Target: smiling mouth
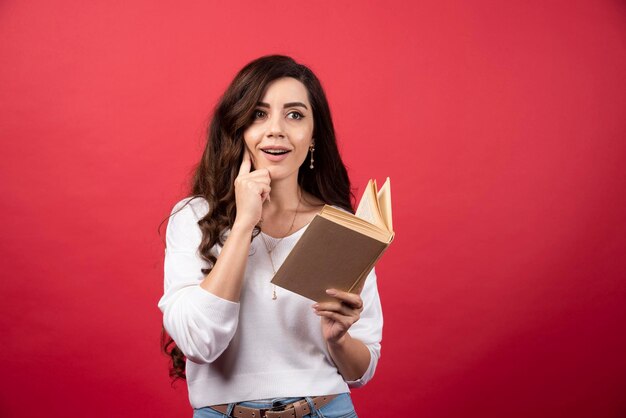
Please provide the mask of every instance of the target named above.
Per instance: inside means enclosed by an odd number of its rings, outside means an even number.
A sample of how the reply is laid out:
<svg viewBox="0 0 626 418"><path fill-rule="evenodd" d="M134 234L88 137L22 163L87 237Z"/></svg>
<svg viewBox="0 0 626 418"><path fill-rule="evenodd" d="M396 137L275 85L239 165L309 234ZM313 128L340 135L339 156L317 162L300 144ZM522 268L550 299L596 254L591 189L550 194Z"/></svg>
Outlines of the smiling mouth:
<svg viewBox="0 0 626 418"><path fill-rule="evenodd" d="M260 149L265 153L271 155L282 155L291 152L290 150L282 149Z"/></svg>

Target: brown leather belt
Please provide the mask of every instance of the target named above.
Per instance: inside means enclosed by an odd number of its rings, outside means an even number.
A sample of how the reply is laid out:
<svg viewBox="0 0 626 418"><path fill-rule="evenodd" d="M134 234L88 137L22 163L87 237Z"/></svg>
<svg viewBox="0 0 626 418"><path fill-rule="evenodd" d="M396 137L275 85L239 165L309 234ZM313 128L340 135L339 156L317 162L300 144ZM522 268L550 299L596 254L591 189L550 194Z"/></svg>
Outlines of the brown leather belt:
<svg viewBox="0 0 626 418"><path fill-rule="evenodd" d="M276 408L266 409L257 409L235 405L230 416L238 418L301 418L311 412L307 401L305 399ZM327 396L319 396L312 399L316 410L327 404L338 395L329 395ZM228 404L222 404L209 407L223 414L227 414Z"/></svg>

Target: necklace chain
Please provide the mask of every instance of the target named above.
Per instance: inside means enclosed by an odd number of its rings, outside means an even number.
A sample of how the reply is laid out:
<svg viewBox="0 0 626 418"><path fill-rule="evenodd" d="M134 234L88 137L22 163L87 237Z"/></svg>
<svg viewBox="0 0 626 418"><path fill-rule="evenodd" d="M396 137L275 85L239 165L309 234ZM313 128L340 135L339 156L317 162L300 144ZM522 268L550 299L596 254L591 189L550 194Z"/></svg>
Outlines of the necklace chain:
<svg viewBox="0 0 626 418"><path fill-rule="evenodd" d="M266 238L263 233L261 234L262 240L266 249L271 265L274 276L276 273L276 269L273 260L272 253L285 237L289 236L293 228L297 216L300 208L302 197L301 192L300 194L297 207L293 218L290 226L286 234L276 241L274 245L270 247ZM276 285L273 283L272 297L273 301L277 299L276 289Z"/></svg>

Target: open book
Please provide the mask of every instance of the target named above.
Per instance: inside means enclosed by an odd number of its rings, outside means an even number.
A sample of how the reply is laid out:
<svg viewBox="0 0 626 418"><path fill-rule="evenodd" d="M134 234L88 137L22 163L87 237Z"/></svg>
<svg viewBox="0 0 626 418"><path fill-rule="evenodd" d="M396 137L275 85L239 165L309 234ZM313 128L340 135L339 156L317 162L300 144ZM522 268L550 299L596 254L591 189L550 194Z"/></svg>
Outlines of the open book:
<svg viewBox="0 0 626 418"><path fill-rule="evenodd" d="M333 288L359 294L364 284L365 279L394 237L392 221L390 179L388 178L379 191L375 180L370 180L362 196L355 215L326 204L314 218L272 279L272 283L318 302L333 299L325 293L326 289Z"/></svg>

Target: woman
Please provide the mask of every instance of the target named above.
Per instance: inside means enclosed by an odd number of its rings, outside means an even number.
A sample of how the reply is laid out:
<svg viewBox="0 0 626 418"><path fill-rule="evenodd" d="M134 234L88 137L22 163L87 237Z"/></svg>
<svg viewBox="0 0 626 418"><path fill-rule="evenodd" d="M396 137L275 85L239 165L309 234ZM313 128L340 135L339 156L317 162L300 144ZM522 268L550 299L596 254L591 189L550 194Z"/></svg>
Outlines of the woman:
<svg viewBox="0 0 626 418"><path fill-rule="evenodd" d="M346 417L356 416L349 394L349 388L363 385L373 376L380 353L382 315L374 271L370 272L360 296L329 288L333 301L315 304L310 300L272 285L270 280L313 218L326 203L352 212L349 178L338 152L329 106L319 81L308 68L285 56L266 56L251 62L238 73L217 105L210 125L207 144L193 180L192 195L175 205L166 231L165 292L158 304L164 315L164 328L176 344L171 353L176 376L186 376L194 417L301 417L305 416ZM173 345L171 339L165 346L166 350Z"/></svg>

